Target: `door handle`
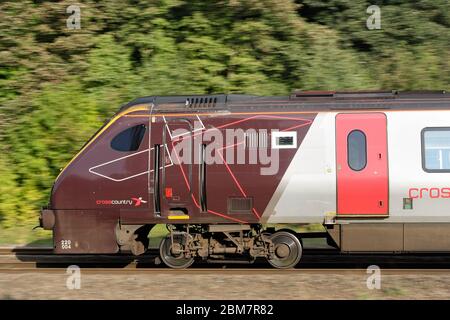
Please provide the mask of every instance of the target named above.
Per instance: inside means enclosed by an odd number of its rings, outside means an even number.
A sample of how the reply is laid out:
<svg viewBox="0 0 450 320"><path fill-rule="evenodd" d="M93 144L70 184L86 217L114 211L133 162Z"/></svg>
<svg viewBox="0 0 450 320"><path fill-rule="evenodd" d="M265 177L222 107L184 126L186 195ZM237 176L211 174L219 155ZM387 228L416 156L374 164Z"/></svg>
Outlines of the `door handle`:
<svg viewBox="0 0 450 320"><path fill-rule="evenodd" d="M160 186L160 164L161 160L160 151L160 145L156 144L154 147L154 198L154 212L158 215L160 215L161 211L161 207Z"/></svg>
<svg viewBox="0 0 450 320"><path fill-rule="evenodd" d="M200 152L201 152L200 156L199 177L199 200L201 207L202 212L206 212L207 211L206 192L206 144L202 144Z"/></svg>

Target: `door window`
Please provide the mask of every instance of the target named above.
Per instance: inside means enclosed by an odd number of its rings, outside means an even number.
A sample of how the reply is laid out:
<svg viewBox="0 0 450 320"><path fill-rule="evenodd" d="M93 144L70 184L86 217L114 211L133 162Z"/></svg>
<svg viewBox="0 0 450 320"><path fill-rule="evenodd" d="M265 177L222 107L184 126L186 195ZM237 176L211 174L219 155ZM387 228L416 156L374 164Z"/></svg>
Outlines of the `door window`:
<svg viewBox="0 0 450 320"><path fill-rule="evenodd" d="M348 165L352 170L356 171L360 171L366 167L367 161L367 146L366 135L362 131L358 130L354 130L349 133L347 140L348 160Z"/></svg>

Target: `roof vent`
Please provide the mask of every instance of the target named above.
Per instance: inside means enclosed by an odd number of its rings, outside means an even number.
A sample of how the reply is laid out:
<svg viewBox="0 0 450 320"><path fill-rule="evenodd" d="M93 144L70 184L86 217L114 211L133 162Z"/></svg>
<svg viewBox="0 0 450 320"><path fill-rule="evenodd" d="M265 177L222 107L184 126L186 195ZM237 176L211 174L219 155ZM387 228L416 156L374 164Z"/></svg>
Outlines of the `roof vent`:
<svg viewBox="0 0 450 320"><path fill-rule="evenodd" d="M191 97L186 99L185 103L186 107L191 108L213 108L216 106L217 102L217 97Z"/></svg>

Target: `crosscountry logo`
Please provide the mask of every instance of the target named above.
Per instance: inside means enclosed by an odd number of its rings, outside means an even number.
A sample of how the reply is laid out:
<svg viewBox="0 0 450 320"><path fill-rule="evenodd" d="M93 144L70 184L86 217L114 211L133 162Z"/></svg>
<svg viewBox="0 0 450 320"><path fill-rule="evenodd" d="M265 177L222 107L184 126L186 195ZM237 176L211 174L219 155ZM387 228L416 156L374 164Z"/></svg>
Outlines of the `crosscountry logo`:
<svg viewBox="0 0 450 320"><path fill-rule="evenodd" d="M96 204L99 205L128 205L132 206L134 204L135 207L138 207L142 205L143 204L147 203L147 201L143 200L142 197L132 197L131 199L121 200L96 200Z"/></svg>

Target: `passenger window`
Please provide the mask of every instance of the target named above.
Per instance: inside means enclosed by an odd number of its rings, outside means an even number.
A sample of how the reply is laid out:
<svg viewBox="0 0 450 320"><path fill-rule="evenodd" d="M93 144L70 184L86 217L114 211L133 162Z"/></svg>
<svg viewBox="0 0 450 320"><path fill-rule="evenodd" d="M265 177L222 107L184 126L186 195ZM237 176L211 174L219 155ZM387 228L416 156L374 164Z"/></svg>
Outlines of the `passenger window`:
<svg viewBox="0 0 450 320"><path fill-rule="evenodd" d="M434 172L443 172L450 171L450 128L427 128L422 131L422 150L423 166L425 171Z"/></svg>
<svg viewBox="0 0 450 320"><path fill-rule="evenodd" d="M367 143L365 134L359 130L355 130L350 132L347 138L348 163L348 165L352 170L357 171L364 169L367 163Z"/></svg>
<svg viewBox="0 0 450 320"><path fill-rule="evenodd" d="M111 142L111 146L114 150L126 152L129 151L134 151L138 150L140 145L142 141L146 130L146 126L144 124L140 124L129 128L121 132L114 137Z"/></svg>

